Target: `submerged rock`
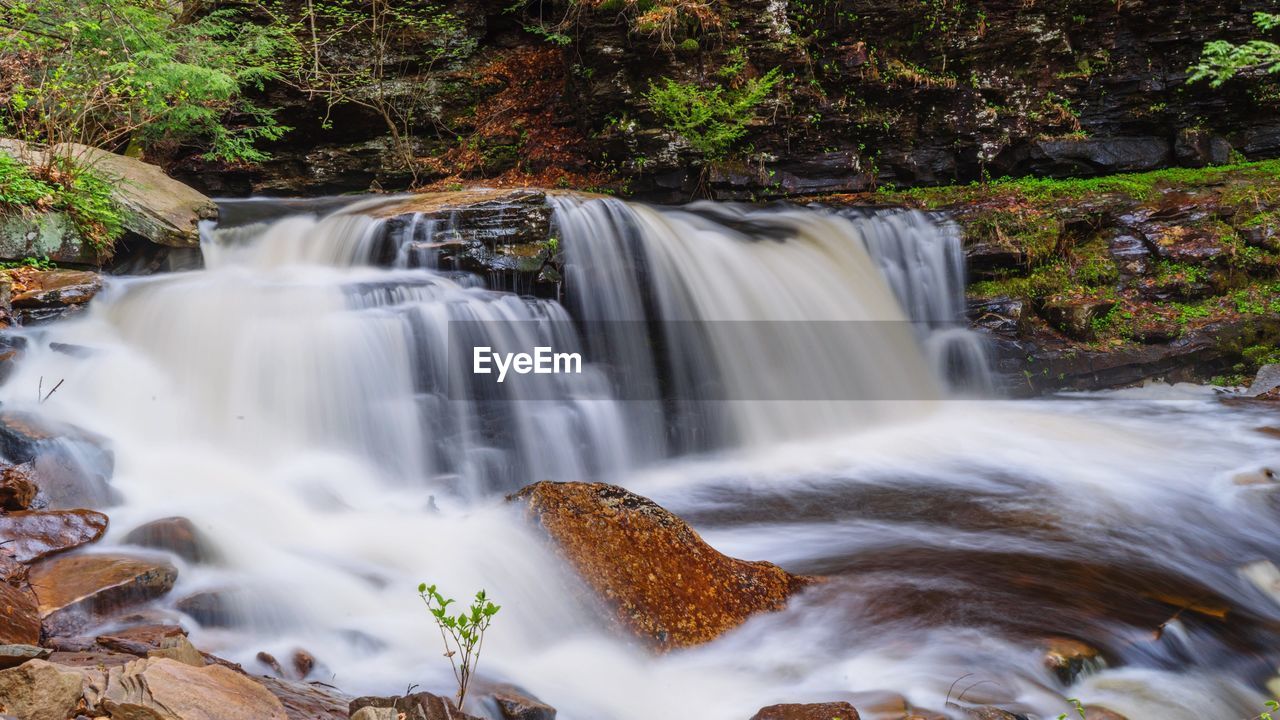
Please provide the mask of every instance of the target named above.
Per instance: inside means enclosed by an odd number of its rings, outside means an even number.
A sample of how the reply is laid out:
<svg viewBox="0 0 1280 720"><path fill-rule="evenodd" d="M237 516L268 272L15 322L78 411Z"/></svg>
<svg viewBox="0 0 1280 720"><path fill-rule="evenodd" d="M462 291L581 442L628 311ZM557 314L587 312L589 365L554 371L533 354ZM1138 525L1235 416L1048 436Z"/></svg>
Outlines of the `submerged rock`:
<svg viewBox="0 0 1280 720"><path fill-rule="evenodd" d="M555 720L557 710L513 685L500 684L498 685L480 685L468 692L475 696L482 705L487 705L503 720Z"/></svg>
<svg viewBox="0 0 1280 720"><path fill-rule="evenodd" d="M72 425L49 420L28 412L0 410L0 452L9 462L21 465L29 478L40 488L34 506L49 509L95 508L110 505L115 499L108 482L114 470L114 457L105 439ZM56 383L48 383L42 390L49 393Z"/></svg>
<svg viewBox="0 0 1280 720"><path fill-rule="evenodd" d="M763 708L754 715L751 720L859 720L859 713L853 706L846 702L834 702L830 703L800 704L779 704Z"/></svg>
<svg viewBox="0 0 1280 720"><path fill-rule="evenodd" d="M209 542L189 519L182 517L170 517L149 522L130 531L123 539L124 543L172 552L188 562L194 563L209 562L216 558Z"/></svg>
<svg viewBox="0 0 1280 720"><path fill-rule="evenodd" d="M30 477L30 467L20 465L12 465L0 469L0 510L9 511L21 511L30 508L35 501L38 493L38 487Z"/></svg>
<svg viewBox="0 0 1280 720"><path fill-rule="evenodd" d="M663 651L705 643L742 624L753 614L783 609L791 595L811 581L791 574L767 562L748 562L728 557L711 548L682 520L649 500L618 487L600 483L563 483L541 482L526 487L511 498L524 504L528 516L546 532L558 552L612 611L609 621L657 650Z"/></svg>
<svg viewBox="0 0 1280 720"><path fill-rule="evenodd" d="M99 619L121 609L142 603L165 594L172 588L177 576L177 569L166 562L120 554L79 555L49 557L32 567L29 579L38 596L40 615L47 625L60 631L49 634L67 634L65 630L76 627L85 622Z"/></svg>
<svg viewBox="0 0 1280 720"><path fill-rule="evenodd" d="M1081 641L1063 637L1047 638L1043 645L1043 660L1045 667L1055 674L1063 683L1069 685L1082 675L1098 669L1102 666L1101 654L1097 649Z"/></svg>
<svg viewBox="0 0 1280 720"><path fill-rule="evenodd" d="M102 536L108 525L107 515L91 510L58 510L54 511L21 511L0 515L0 540L19 562L30 563L47 556L94 542Z"/></svg>

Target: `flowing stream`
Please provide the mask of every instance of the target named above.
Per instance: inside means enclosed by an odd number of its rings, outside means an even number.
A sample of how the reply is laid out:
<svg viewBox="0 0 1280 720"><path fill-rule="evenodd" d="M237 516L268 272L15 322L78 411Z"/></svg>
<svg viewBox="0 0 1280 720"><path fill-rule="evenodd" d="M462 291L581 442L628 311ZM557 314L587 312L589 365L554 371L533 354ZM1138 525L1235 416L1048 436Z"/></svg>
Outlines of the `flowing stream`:
<svg viewBox="0 0 1280 720"><path fill-rule="evenodd" d="M1280 443L1257 428L1280 423L1264 409L1224 405L1209 388L1167 387L1029 401L992 400L981 340L962 329L963 271L957 236L944 221L917 213L695 205L676 210L562 196L552 201L565 259L564 303L487 290L479 278L438 271L404 247L390 267L374 267L371 252L383 224L365 212L380 201L333 205L229 202L225 215L249 220L205 233L203 270L114 280L82 317L29 331L32 351L0 392L7 407L28 407L109 437L117 456L108 550L144 521L175 515L190 517L212 542L216 563L181 566L172 599L217 590L229 611L191 633L197 645L265 673L254 655L306 648L322 664L318 676L350 693L399 693L412 684L447 695L452 678L415 587L429 580L459 598L483 586L503 607L486 643L481 675L522 685L572 720L745 720L764 704L849 699L874 718L877 699L898 692L917 706L963 717L958 704L997 703L1045 718L1069 711L1067 696L1107 706L1133 720L1247 720L1263 709L1263 689L1280 661L1277 496L1267 485L1238 485L1233 478L1280 461ZM707 646L656 658L601 629L566 593L573 580L503 500L505 494L538 479L609 481L648 496L690 521L719 551L833 579ZM459 324L496 349L551 344L584 352L589 366L575 381L475 386L449 344ZM1043 666L1037 647L1047 635L1079 638L1099 647L1113 662L1067 687ZM41 377L65 379L47 404L32 402Z"/></svg>

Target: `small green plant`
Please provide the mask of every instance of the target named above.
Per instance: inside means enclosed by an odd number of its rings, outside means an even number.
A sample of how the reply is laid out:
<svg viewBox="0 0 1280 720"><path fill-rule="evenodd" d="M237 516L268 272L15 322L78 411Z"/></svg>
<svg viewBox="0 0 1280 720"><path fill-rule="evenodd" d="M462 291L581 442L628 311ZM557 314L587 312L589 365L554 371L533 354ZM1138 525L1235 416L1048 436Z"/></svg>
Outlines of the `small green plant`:
<svg viewBox="0 0 1280 720"><path fill-rule="evenodd" d="M438 626L445 648L445 656L449 659L458 687L455 703L459 709L463 708L468 686L478 664L486 631L500 608L489 600L484 590L478 591L470 607L456 615L450 615L448 609L456 601L443 597L436 586L423 583L418 586L418 592Z"/></svg>
<svg viewBox="0 0 1280 720"><path fill-rule="evenodd" d="M63 211L70 217L77 230L100 257L108 257L115 241L123 232L123 215L111 198L112 184L89 168L78 166L68 158L58 158L46 166L30 167L0 151L0 214L48 211Z"/></svg>
<svg viewBox="0 0 1280 720"><path fill-rule="evenodd" d="M1082 720L1087 720L1087 712L1080 700L1073 698L1069 698L1068 701ZM1068 713L1063 713L1058 716L1057 720L1068 720Z"/></svg>
<svg viewBox="0 0 1280 720"><path fill-rule="evenodd" d="M727 84L717 84L708 88L667 78L660 84L651 83L645 97L651 108L666 124L669 129L684 139L691 147L709 160L723 159L738 140L745 136L747 124L755 117L755 109L769 95L780 80L778 67L759 77L750 79L734 89Z"/></svg>

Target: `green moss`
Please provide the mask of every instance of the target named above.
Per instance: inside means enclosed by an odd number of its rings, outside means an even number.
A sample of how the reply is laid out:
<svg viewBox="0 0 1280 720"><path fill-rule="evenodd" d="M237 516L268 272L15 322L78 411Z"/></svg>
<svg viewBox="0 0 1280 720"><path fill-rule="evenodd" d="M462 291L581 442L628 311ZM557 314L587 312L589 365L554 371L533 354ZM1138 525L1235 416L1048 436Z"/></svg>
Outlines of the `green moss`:
<svg viewBox="0 0 1280 720"><path fill-rule="evenodd" d="M1120 194L1139 200L1154 200L1161 190L1173 190L1212 185L1231 179L1267 181L1280 185L1280 159L1259 162L1202 168L1173 168L1137 174L1126 174L1089 178L1060 179L1036 178L1003 179L985 184L975 183L964 185L898 190L883 188L878 191L886 202L906 203L934 209L1000 196L1017 198L1032 203L1049 203L1065 200L1077 200L1091 195ZM1240 191L1255 194L1262 191L1254 187Z"/></svg>

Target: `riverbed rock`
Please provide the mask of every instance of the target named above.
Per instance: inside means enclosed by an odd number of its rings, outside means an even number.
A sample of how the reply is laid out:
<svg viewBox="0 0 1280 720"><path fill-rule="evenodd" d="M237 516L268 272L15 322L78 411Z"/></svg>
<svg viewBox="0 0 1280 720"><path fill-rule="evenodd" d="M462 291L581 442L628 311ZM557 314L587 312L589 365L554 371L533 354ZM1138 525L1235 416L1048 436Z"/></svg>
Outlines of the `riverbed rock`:
<svg viewBox="0 0 1280 720"><path fill-rule="evenodd" d="M475 697L481 704L489 706L503 720L555 720L557 712L555 708L539 700L530 694L515 686L506 684L476 684L469 692L469 697Z"/></svg>
<svg viewBox="0 0 1280 720"><path fill-rule="evenodd" d="M101 508L114 503L115 494L108 483L114 468L114 456L104 438L67 423L58 422L24 411L0 410L0 453L11 463L23 465L28 477L37 484L39 491L35 505L45 509ZM47 393L53 390L57 382L46 380L42 390Z"/></svg>
<svg viewBox="0 0 1280 720"><path fill-rule="evenodd" d="M1085 720L1128 720L1125 716L1103 707L1097 706L1085 706Z"/></svg>
<svg viewBox="0 0 1280 720"><path fill-rule="evenodd" d="M1085 341L1095 339L1096 333L1093 323L1107 314L1115 305L1114 301L1106 298L1092 297L1057 297L1044 300L1039 304L1037 311L1056 328L1074 339Z"/></svg>
<svg viewBox="0 0 1280 720"><path fill-rule="evenodd" d="M126 543L171 552L190 563L199 563L213 561L216 555L207 539L189 519L182 517L171 517L148 522L129 532L122 540Z"/></svg>
<svg viewBox="0 0 1280 720"><path fill-rule="evenodd" d="M172 588L177 576L177 569L163 561L115 553L109 554L83 554L56 556L41 561L32 567L29 579L39 599L40 616L47 626L58 631L49 634L67 635L66 630L161 596Z"/></svg>
<svg viewBox="0 0 1280 720"><path fill-rule="evenodd" d="M186 636L186 632L181 626L165 624L152 624L135 626L98 635L95 640L96 644L110 650L134 655L138 657L145 657L152 651L163 647L175 638Z"/></svg>
<svg viewBox="0 0 1280 720"><path fill-rule="evenodd" d="M5 669L16 667L34 659L47 659L52 651L46 648L32 645L12 644L8 645L0 645L0 669Z"/></svg>
<svg viewBox="0 0 1280 720"><path fill-rule="evenodd" d="M348 720L351 698L332 688L321 684L290 681L282 678L260 677L255 679L280 700L290 720Z"/></svg>
<svg viewBox="0 0 1280 720"><path fill-rule="evenodd" d="M96 272L81 270L55 269L25 273L22 278L22 285L15 289L20 291L12 296L11 303L14 308L27 309L54 309L80 305L89 302L103 287L101 278Z"/></svg>
<svg viewBox="0 0 1280 720"><path fill-rule="evenodd" d="M1100 669L1102 661L1100 652L1095 648L1081 641L1065 637L1050 637L1042 643L1044 665L1060 679L1064 684L1069 685L1082 675Z"/></svg>
<svg viewBox="0 0 1280 720"><path fill-rule="evenodd" d="M0 515L0 540L19 562L30 563L45 557L97 541L104 533L108 524L107 515L91 510L56 510L52 511L21 511Z"/></svg>
<svg viewBox="0 0 1280 720"><path fill-rule="evenodd" d="M96 172L110 181L113 188L112 198L124 211L124 228L159 245L182 247L199 247L198 223L203 220L217 219L217 206L212 200L194 189L170 177L158 167L133 158L77 144L63 144L53 147L54 153L72 158L79 165L91 165Z"/></svg>
<svg viewBox="0 0 1280 720"><path fill-rule="evenodd" d="M451 700L429 693L421 692L398 697L360 697L350 701L348 711L353 718L361 711L374 710L393 710L402 720L478 720L472 716L459 711ZM378 712L366 712L366 717L382 717Z"/></svg>
<svg viewBox="0 0 1280 720"><path fill-rule="evenodd" d="M155 658L134 661L90 678L84 695L91 707L109 714L115 720L289 720L281 701L261 684L240 673L218 664L196 667L169 659Z"/></svg>
<svg viewBox="0 0 1280 720"><path fill-rule="evenodd" d="M39 609L35 598L29 590L4 582L0 582L0 643L6 644L29 645L39 644L41 637L41 625Z"/></svg>
<svg viewBox="0 0 1280 720"><path fill-rule="evenodd" d="M751 720L859 720L859 713L853 706L846 702L833 702L829 703L799 704L779 704L763 708L754 715Z"/></svg>
<svg viewBox="0 0 1280 720"><path fill-rule="evenodd" d="M22 465L9 465L0 470L0 509L7 511L21 511L30 508L35 501L38 493L38 487L30 476L31 467Z"/></svg>
<svg viewBox="0 0 1280 720"><path fill-rule="evenodd" d="M204 627L232 627L238 622L239 618L233 592L224 590L209 590L197 592L179 599L175 604L175 609L189 616Z"/></svg>
<svg viewBox="0 0 1280 720"><path fill-rule="evenodd" d="M82 674L78 671L65 668L43 660L36 659L29 661L18 667L0 671L0 713L26 720L65 720L76 715L76 710L82 699Z"/></svg>
<svg viewBox="0 0 1280 720"><path fill-rule="evenodd" d="M659 652L705 643L742 624L753 614L783 609L791 595L810 582L766 562L748 562L728 557L712 549L682 520L649 500L618 487L600 483L565 483L539 482L523 489L511 498L524 505L528 518L546 531L556 551L611 610L608 621Z"/></svg>

